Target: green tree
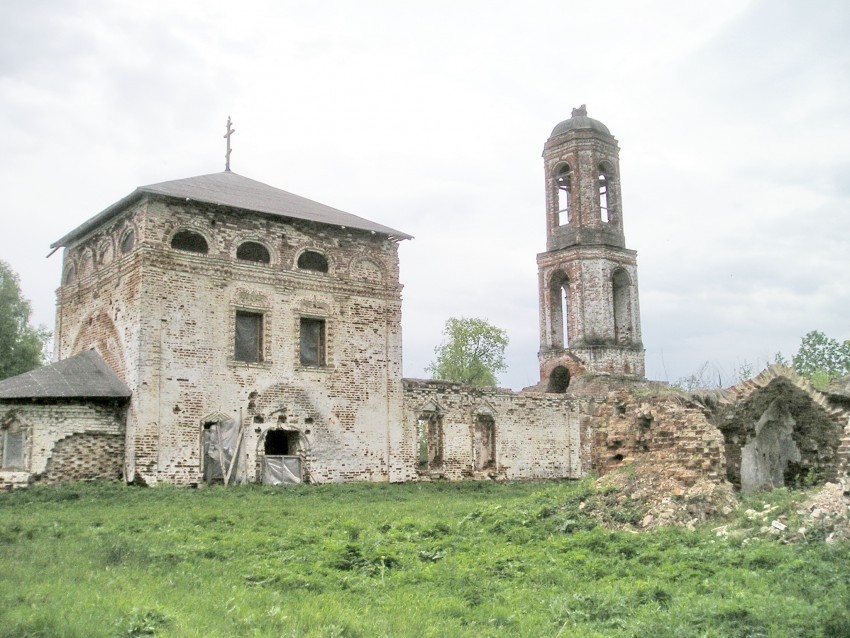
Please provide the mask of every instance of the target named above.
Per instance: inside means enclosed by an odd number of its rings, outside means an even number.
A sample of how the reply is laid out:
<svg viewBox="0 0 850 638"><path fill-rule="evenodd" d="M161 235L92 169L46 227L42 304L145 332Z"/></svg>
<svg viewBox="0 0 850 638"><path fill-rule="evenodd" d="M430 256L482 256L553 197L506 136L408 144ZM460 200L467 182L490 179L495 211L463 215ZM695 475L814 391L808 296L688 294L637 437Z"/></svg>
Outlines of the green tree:
<svg viewBox="0 0 850 638"><path fill-rule="evenodd" d="M792 358L792 364L795 371L802 376L811 380L813 386L823 389L832 381L850 373L850 340L842 342L828 337L821 331L811 331L803 337L799 350Z"/></svg>
<svg viewBox="0 0 850 638"><path fill-rule="evenodd" d="M480 386L495 386L497 382L496 375L507 368L504 355L509 340L506 331L492 325L485 320L474 318L458 318L452 317L447 320L443 330L444 341L434 349L438 358L427 367L426 371L432 374L432 378Z"/></svg>
<svg viewBox="0 0 850 638"><path fill-rule="evenodd" d="M35 369L44 363L44 345L51 335L44 327L34 328L29 325L31 310L30 302L23 297L20 288L18 275L4 262L0 260L0 380Z"/></svg>

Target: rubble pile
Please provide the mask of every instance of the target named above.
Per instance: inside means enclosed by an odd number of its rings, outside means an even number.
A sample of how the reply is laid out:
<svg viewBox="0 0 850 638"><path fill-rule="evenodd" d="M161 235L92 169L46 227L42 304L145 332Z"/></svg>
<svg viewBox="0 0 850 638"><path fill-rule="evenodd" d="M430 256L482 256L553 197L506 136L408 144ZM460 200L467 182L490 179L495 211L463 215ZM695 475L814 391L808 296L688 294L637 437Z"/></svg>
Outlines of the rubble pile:
<svg viewBox="0 0 850 638"><path fill-rule="evenodd" d="M730 483L701 478L683 481L670 469L649 463L637 463L621 470L612 472L597 480L596 485L599 490L595 506L589 514L611 529L649 530L664 527L675 526L692 529L712 518L730 516L739 504Z"/></svg>

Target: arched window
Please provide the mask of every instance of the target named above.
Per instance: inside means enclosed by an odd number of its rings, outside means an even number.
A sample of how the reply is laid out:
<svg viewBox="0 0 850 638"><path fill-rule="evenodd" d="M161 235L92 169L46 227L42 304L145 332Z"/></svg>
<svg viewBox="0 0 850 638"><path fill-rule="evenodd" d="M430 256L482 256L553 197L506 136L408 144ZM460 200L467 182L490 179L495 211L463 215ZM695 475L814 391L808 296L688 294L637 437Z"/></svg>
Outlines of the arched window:
<svg viewBox="0 0 850 638"><path fill-rule="evenodd" d="M209 250L207 242L203 236L196 232L188 230L181 230L174 234L171 243L171 247L175 249L204 254L207 254Z"/></svg>
<svg viewBox="0 0 850 638"><path fill-rule="evenodd" d="M65 272L63 279L63 285L69 285L75 282L76 275L76 270L73 262L66 267Z"/></svg>
<svg viewBox="0 0 850 638"><path fill-rule="evenodd" d="M616 269L612 276L612 285L615 337L617 344L626 345L633 343L632 324L631 297L631 282L629 277L625 270L621 269Z"/></svg>
<svg viewBox="0 0 850 638"><path fill-rule="evenodd" d="M553 348L568 348L570 343L569 325L570 281L564 272L554 274L550 282L550 310L551 324L550 343Z"/></svg>
<svg viewBox="0 0 850 638"><path fill-rule="evenodd" d="M572 221L571 197L572 186L571 181L571 171L570 166L566 164L562 164L556 168L555 178L557 189L557 199L558 225L566 225Z"/></svg>
<svg viewBox="0 0 850 638"><path fill-rule="evenodd" d="M550 374L547 391L553 393L565 393L569 385L571 376L568 368L564 366L556 366Z"/></svg>
<svg viewBox="0 0 850 638"><path fill-rule="evenodd" d="M120 244L120 249L122 254L126 254L130 253L133 249L135 245L135 234L133 229L128 229L125 233L122 238Z"/></svg>
<svg viewBox="0 0 850 638"><path fill-rule="evenodd" d="M317 252L311 251L305 251L299 256L297 264L298 268L300 269L326 273L328 272L328 262L325 256Z"/></svg>
<svg viewBox="0 0 850 638"><path fill-rule="evenodd" d="M263 245L257 242L248 241L239 245L236 254L237 259L265 264L270 264L270 255L268 249Z"/></svg>

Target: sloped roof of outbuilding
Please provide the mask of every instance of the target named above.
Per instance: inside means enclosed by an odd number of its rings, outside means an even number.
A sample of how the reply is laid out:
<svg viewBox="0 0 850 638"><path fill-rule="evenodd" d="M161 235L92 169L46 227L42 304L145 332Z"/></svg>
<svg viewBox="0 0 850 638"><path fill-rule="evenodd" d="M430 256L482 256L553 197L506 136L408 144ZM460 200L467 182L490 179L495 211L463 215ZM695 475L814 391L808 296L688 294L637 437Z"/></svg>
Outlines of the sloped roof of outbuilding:
<svg viewBox="0 0 850 638"><path fill-rule="evenodd" d="M90 350L74 356L11 378L0 381L0 399L90 398L129 398L132 392L121 380L95 350Z"/></svg>
<svg viewBox="0 0 850 638"><path fill-rule="evenodd" d="M303 220L379 233L395 239L413 239L410 235L383 225L245 177L229 171L141 186L126 197L120 200L53 243L50 248L67 246L119 213L129 205L147 195L154 195L188 201L193 201L226 206L232 208L269 214L287 218Z"/></svg>

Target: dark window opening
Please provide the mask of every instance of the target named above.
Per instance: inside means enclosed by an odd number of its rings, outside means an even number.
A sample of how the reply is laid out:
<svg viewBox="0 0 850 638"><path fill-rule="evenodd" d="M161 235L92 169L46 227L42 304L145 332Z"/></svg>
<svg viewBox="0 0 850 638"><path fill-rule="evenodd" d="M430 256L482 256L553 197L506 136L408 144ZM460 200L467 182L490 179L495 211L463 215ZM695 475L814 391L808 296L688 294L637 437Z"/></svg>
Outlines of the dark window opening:
<svg viewBox="0 0 850 638"><path fill-rule="evenodd" d="M128 230L125 234L122 239L120 245L120 249L123 254L127 254L133 250L135 243L135 235L133 230Z"/></svg>
<svg viewBox="0 0 850 638"><path fill-rule="evenodd" d="M328 262L325 256L319 253L312 251L306 251L299 256L297 265L299 269L308 270L325 273L328 273Z"/></svg>
<svg viewBox="0 0 850 638"><path fill-rule="evenodd" d="M325 356L325 321L321 319L303 318L300 321L300 359L301 365L308 366L324 366L326 361Z"/></svg>
<svg viewBox="0 0 850 638"><path fill-rule="evenodd" d="M196 253L207 254L209 250L207 242L203 236L195 232L187 230L183 230L176 233L173 237L171 243L172 248Z"/></svg>
<svg viewBox="0 0 850 638"><path fill-rule="evenodd" d="M494 419L488 415L479 415L476 420L474 431L473 450L473 465L475 471L481 471L495 467L495 426Z"/></svg>
<svg viewBox="0 0 850 638"><path fill-rule="evenodd" d="M254 363L262 361L263 325L263 315L259 313L237 311L235 319L235 335L234 358L240 361Z"/></svg>
<svg viewBox="0 0 850 638"><path fill-rule="evenodd" d="M558 199L558 225L566 225L572 221L571 198L571 168L567 165L563 165L557 169L556 179Z"/></svg>
<svg viewBox="0 0 850 638"><path fill-rule="evenodd" d="M266 434L264 445L264 451L266 455L279 456L293 456L298 454L298 448L299 432L290 430L269 430Z"/></svg>
<svg viewBox="0 0 850 638"><path fill-rule="evenodd" d="M418 419L417 429L419 454L418 463L419 470L425 470L439 468L442 464L442 420L437 414L425 414Z"/></svg>
<svg viewBox="0 0 850 638"><path fill-rule="evenodd" d="M553 393L565 393L569 385L571 376L568 368L562 366L558 366L553 369L550 375L547 391Z"/></svg>
<svg viewBox="0 0 850 638"><path fill-rule="evenodd" d="M254 262L268 264L270 263L270 255L268 249L260 243L248 241L243 243L238 247L236 255L237 259Z"/></svg>

